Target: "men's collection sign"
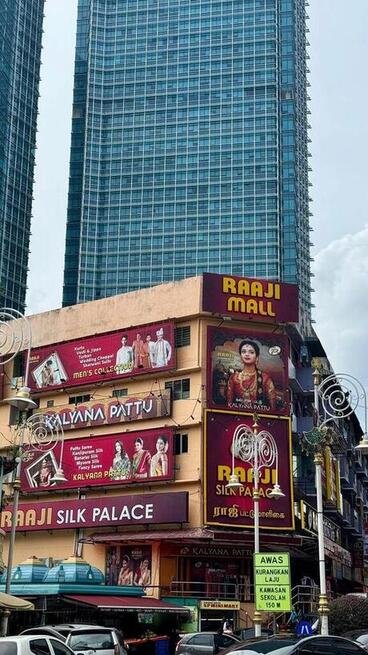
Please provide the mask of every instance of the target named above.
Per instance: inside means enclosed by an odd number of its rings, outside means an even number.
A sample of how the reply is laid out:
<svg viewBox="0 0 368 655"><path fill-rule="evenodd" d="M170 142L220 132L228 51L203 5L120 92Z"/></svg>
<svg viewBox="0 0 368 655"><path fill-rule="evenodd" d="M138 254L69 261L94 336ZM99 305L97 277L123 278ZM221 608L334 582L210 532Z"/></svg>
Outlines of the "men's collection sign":
<svg viewBox="0 0 368 655"><path fill-rule="evenodd" d="M291 601L290 562L289 553L277 553L254 553L254 559L255 599L256 609L260 611L275 612L286 612L292 610Z"/></svg>
<svg viewBox="0 0 368 655"><path fill-rule="evenodd" d="M69 529L93 527L103 527L140 524L173 523L183 523L188 521L188 492L174 492L172 493L133 495L87 499L71 499L60 501L51 501L27 503L21 503L17 512L16 523L18 529L23 529L27 531L35 531L57 529ZM11 530L12 520L12 506L2 511L0 519L0 527L6 531Z"/></svg>
<svg viewBox="0 0 368 655"><path fill-rule="evenodd" d="M102 381L118 381L127 377L175 368L174 327L173 321L121 330L115 332L37 348L31 350L29 385L32 392L48 391L62 387L80 386L86 384L90 385Z"/></svg>
<svg viewBox="0 0 368 655"><path fill-rule="evenodd" d="M62 448L61 443L56 444L55 448L41 453L33 449L25 450L21 475L21 484L22 492L30 492L51 491L57 489L70 489L82 487L91 487L117 485L121 486L135 482L147 482L171 480L174 474L173 461L173 429L163 428L95 437L65 440ZM61 468L67 481L62 482L54 480L55 474Z"/></svg>
<svg viewBox="0 0 368 655"><path fill-rule="evenodd" d="M65 430L88 427L150 419L167 416L171 416L171 393L170 389L166 389L159 392L153 392L133 396L110 400L109 402L99 402L84 404L79 404L75 409L66 408L56 411L49 409L45 410L45 414L51 428L60 426ZM39 408L35 412L40 413Z"/></svg>
<svg viewBox="0 0 368 655"><path fill-rule="evenodd" d="M206 414L205 439L205 523L209 525L231 526L249 528L254 527L253 478L253 461L249 461L249 429L253 428L254 416L217 410L212 411L208 410ZM260 529L287 530L294 529L293 494L291 471L291 434L289 418L258 415L259 431L264 430L270 432L276 444L277 458L272 465L261 469L260 482ZM242 484L241 488L228 488L227 484L232 473L232 451L234 447L234 472ZM269 495L275 483L279 483L285 496L275 502Z"/></svg>
<svg viewBox="0 0 368 655"><path fill-rule="evenodd" d="M287 336L277 334L260 332L256 329L229 329L210 326L208 330L207 382L208 394L208 406L213 407L220 407L240 411L286 415L290 415L290 408L288 386L288 366L289 344Z"/></svg>
<svg viewBox="0 0 368 655"><path fill-rule="evenodd" d="M203 273L203 310L208 312L231 316L240 319L254 319L261 322L284 323L288 322L297 323L299 319L298 294L297 285L252 278L245 278L209 273Z"/></svg>

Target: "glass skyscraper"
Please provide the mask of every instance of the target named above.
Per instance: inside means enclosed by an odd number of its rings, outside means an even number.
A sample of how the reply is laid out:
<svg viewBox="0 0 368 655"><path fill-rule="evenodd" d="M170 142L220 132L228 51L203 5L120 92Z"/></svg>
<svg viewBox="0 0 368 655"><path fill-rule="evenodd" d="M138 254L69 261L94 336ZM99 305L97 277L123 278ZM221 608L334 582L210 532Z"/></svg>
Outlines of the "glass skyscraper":
<svg viewBox="0 0 368 655"><path fill-rule="evenodd" d="M25 305L32 199L40 63L44 0L1 0L0 7L0 306L6 306L23 312Z"/></svg>
<svg viewBox="0 0 368 655"><path fill-rule="evenodd" d="M308 322L310 315L310 286L306 48L306 21L305 0L79 0L63 305L99 298L209 271L270 278L299 283L303 321Z"/></svg>

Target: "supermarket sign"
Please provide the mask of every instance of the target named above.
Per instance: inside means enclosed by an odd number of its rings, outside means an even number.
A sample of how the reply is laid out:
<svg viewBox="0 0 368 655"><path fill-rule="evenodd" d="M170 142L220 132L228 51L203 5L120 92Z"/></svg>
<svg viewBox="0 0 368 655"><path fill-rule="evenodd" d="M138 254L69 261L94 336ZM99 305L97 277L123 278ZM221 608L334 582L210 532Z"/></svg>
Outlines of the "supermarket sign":
<svg viewBox="0 0 368 655"><path fill-rule="evenodd" d="M254 553L254 569L256 609L260 611L275 612L282 612L291 611L291 592L290 569L290 558L289 553L267 553Z"/></svg>

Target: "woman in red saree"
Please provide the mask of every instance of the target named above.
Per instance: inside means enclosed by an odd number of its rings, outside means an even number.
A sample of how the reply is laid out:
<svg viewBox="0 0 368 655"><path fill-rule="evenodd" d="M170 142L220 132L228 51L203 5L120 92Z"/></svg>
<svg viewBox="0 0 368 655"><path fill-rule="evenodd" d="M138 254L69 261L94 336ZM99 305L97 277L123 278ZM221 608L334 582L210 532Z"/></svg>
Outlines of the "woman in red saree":
<svg viewBox="0 0 368 655"><path fill-rule="evenodd" d="M243 340L239 346L239 352L243 365L243 370L234 372L230 377L228 381L227 394L227 402L229 406L240 405L245 408L254 409L263 409L275 410L276 406L276 393L273 381L269 375L258 368L258 363L260 351L258 344L250 340Z"/></svg>
<svg viewBox="0 0 368 655"><path fill-rule="evenodd" d="M134 443L135 451L132 458L132 468L133 478L139 479L143 479L148 477L150 469L151 460L151 456L148 450L144 450L144 443L142 437L137 437Z"/></svg>

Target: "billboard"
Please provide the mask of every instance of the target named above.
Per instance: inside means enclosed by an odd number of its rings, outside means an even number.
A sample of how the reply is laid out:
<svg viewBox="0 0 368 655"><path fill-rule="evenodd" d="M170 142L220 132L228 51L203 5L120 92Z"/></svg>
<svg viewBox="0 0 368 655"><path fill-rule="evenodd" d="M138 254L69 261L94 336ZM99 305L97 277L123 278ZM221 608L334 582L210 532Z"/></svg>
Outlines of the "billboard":
<svg viewBox="0 0 368 655"><path fill-rule="evenodd" d="M42 411L51 427L62 427L64 431L71 429L121 423L171 416L171 389L164 389L160 392L152 391L125 397L121 397L107 401L92 402L79 404L78 407L66 407L57 411L49 408L44 410L36 409L34 413L38 414Z"/></svg>
<svg viewBox="0 0 368 655"><path fill-rule="evenodd" d="M17 527L26 531L38 531L56 529L64 529L110 527L117 527L124 525L170 523L183 523L188 521L188 492L173 492L172 493L128 495L82 499L71 499L59 501L44 501L20 504L17 513ZM10 532L12 521L12 505L1 512L0 519L0 525L6 532Z"/></svg>
<svg viewBox="0 0 368 655"><path fill-rule="evenodd" d="M78 386L105 381L119 381L127 377L175 368L174 327L172 321L116 331L115 332L42 347L31 350L30 369L28 384L32 392L48 391L59 388Z"/></svg>
<svg viewBox="0 0 368 655"><path fill-rule="evenodd" d="M60 489L67 489L116 485L122 486L130 483L172 480L174 475L173 430L168 428L121 433L110 435L66 440L55 445L54 449L41 452L32 448L24 450L21 472L21 488L23 493L49 491ZM66 481L62 482L53 480L59 468L63 471Z"/></svg>
<svg viewBox="0 0 368 655"><path fill-rule="evenodd" d="M243 486L239 488L230 488L226 487L232 472L232 450L235 432L244 426L252 428L255 416L217 410L207 410L205 426L205 524L246 528L254 527L253 484L253 471L254 459L249 459L250 450L249 441L243 444L234 454L234 471ZM294 529L293 496L291 458L291 427L289 418L263 415L258 415L259 431L268 431L272 436L276 444L278 461L262 468L260 479L260 529L289 530ZM285 496L276 501L268 497L274 483L279 483ZM267 446L267 440L261 440L258 447L260 451Z"/></svg>
<svg viewBox="0 0 368 655"><path fill-rule="evenodd" d="M113 546L106 549L106 585L148 586L153 584L152 581L155 577L152 573L152 546L128 546Z"/></svg>
<svg viewBox="0 0 368 655"><path fill-rule="evenodd" d="M203 273L203 296L202 307L204 311L224 315L228 315L239 319L254 320L260 322L283 323L297 323L299 319L298 290L297 285L253 278L244 278L233 276L227 276L211 273Z"/></svg>
<svg viewBox="0 0 368 655"><path fill-rule="evenodd" d="M288 384L288 369L289 341L285 335L261 332L257 329L241 328L226 328L210 326L207 333L207 406L215 408L226 408L238 411L277 414L288 416L290 411Z"/></svg>

